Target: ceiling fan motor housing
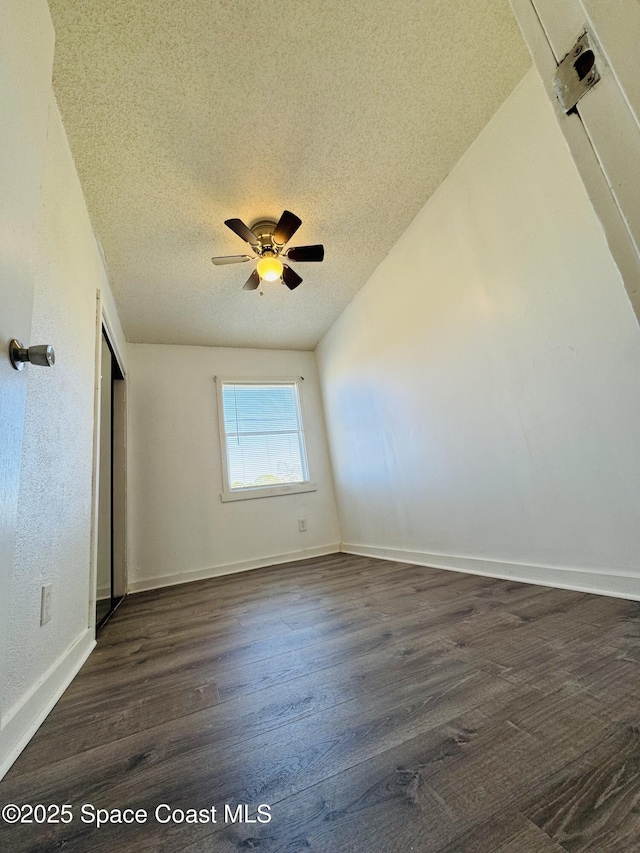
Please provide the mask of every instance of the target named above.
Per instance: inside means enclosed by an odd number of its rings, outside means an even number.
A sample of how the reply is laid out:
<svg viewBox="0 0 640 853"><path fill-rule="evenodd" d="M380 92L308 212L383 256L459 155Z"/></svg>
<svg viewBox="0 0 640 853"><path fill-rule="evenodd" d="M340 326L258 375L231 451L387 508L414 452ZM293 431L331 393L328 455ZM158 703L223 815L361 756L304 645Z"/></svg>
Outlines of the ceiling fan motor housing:
<svg viewBox="0 0 640 853"><path fill-rule="evenodd" d="M260 220L251 227L251 231L255 234L258 240L261 255L265 252L272 252L277 255L283 247L276 244L273 240L273 236L277 223L273 220Z"/></svg>

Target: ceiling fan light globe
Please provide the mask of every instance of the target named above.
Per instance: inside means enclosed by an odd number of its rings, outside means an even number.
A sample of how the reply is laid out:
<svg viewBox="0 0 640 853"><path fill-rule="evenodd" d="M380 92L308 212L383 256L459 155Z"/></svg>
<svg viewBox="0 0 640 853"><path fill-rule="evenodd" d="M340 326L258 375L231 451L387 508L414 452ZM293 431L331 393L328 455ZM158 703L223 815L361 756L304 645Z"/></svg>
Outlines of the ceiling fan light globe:
<svg viewBox="0 0 640 853"><path fill-rule="evenodd" d="M258 262L257 267L257 271L261 279L268 281L275 281L281 278L283 271L283 263L276 257L263 257Z"/></svg>

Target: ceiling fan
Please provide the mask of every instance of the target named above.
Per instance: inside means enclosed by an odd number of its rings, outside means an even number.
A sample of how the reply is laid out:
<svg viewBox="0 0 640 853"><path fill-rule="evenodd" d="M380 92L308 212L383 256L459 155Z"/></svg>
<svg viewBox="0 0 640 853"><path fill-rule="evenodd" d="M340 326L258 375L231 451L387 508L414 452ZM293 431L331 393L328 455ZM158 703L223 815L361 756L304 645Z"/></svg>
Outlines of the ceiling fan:
<svg viewBox="0 0 640 853"><path fill-rule="evenodd" d="M286 209L277 223L271 220L260 220L250 229L238 218L227 219L224 224L250 245L255 255L240 255L213 257L212 262L216 265L222 265L245 262L251 260L258 260L256 267L244 286L244 290L255 290L259 287L262 296L261 280L272 281L280 280L291 290L295 289L303 280L293 269L280 259L285 258L299 262L321 262L324 257L324 248L321 244L295 247L284 250L286 245L302 223L299 217Z"/></svg>

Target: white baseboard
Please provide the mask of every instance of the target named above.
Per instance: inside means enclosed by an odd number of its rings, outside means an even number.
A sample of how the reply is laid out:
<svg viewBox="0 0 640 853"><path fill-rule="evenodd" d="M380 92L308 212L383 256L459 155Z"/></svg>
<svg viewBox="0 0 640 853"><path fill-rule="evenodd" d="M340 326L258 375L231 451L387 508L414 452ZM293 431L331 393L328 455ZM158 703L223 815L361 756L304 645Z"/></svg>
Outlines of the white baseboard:
<svg viewBox="0 0 640 853"><path fill-rule="evenodd" d="M87 629L52 665L42 677L12 709L3 717L0 729L0 781L26 746L83 665L96 644L92 629Z"/></svg>
<svg viewBox="0 0 640 853"><path fill-rule="evenodd" d="M345 553L424 566L521 582L627 599L640 600L640 576L619 570L613 572L583 568L542 566L498 561L479 558L464 557L361 545L343 542L340 549Z"/></svg>
<svg viewBox="0 0 640 853"><path fill-rule="evenodd" d="M128 592L133 593L217 577L290 562L298 561L340 552L341 548L340 542L336 542L323 546L291 552L253 560L230 563L203 569L173 573L152 578L141 578L137 580L130 580L128 586Z"/></svg>

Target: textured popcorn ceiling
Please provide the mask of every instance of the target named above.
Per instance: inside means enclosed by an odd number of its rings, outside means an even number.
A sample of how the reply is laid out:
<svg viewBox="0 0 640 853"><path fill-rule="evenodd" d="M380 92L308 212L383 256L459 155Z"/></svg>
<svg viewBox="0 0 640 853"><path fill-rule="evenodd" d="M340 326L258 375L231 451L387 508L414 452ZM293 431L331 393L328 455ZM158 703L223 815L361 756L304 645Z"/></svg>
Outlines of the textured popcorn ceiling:
<svg viewBox="0 0 640 853"><path fill-rule="evenodd" d="M54 85L94 226L103 246L123 325L129 340L138 342L310 349L318 342L531 64L507 0L206 0L49 0L57 35ZM291 263L305 280L294 293L279 284L265 286L265 296L241 290L254 265L213 267L210 256L243 253L247 246L222 224L227 217L240 217L250 225L259 218L277 218L286 206L304 221L290 245L324 242L327 257L322 264Z"/></svg>

